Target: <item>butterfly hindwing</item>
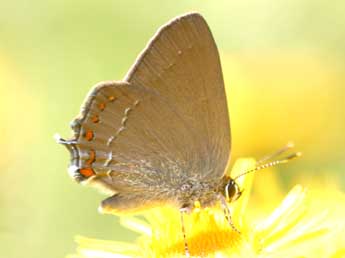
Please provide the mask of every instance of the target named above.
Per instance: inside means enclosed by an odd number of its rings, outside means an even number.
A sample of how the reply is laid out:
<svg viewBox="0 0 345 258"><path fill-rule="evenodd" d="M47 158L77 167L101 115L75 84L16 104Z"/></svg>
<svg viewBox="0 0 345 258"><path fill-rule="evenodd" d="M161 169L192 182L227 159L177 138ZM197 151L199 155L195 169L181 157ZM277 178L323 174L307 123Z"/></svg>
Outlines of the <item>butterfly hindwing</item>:
<svg viewBox="0 0 345 258"><path fill-rule="evenodd" d="M109 190L116 195L103 202L103 208L108 207L118 210L125 209L122 200L126 200L128 207L138 207L143 200L152 203L173 200L177 190L187 178L205 180L221 178L225 170L230 152L230 128L222 75L217 48L207 24L199 14L188 14L174 20L160 29L140 56L123 81L99 83L89 94L82 108L80 116L73 121L72 128L75 134L74 139L66 142L72 154L70 169L71 173L78 181L91 182Z"/></svg>

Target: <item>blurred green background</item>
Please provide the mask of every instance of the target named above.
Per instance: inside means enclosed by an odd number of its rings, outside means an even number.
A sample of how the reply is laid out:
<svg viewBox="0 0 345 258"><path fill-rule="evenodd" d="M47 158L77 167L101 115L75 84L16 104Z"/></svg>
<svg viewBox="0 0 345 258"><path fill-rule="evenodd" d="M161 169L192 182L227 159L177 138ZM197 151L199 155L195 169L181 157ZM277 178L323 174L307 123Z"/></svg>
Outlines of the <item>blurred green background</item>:
<svg viewBox="0 0 345 258"><path fill-rule="evenodd" d="M75 235L118 240L132 240L136 235L120 227L116 217L97 214L97 207L103 196L93 189L78 186L67 174L69 155L65 149L54 142L53 135L58 132L64 137L70 137L69 123L78 112L84 98L92 85L103 80L121 79L157 28L172 18L188 11L198 11L203 14L212 30L220 51L228 95L233 139L233 160L241 155L259 157L275 150L291 140L295 142L298 150L305 152L303 157L277 169L284 189L288 189L297 183L309 184L313 179L338 182L340 188L344 189L345 147L345 58L345 1L299 0L283 1L279 0L229 1L131 1L70 1L16 0L12 1L2 1L0 9L0 109L1 143L0 218L0 257L61 257L74 252L76 246L73 239ZM264 178L266 173L261 173L259 177Z"/></svg>

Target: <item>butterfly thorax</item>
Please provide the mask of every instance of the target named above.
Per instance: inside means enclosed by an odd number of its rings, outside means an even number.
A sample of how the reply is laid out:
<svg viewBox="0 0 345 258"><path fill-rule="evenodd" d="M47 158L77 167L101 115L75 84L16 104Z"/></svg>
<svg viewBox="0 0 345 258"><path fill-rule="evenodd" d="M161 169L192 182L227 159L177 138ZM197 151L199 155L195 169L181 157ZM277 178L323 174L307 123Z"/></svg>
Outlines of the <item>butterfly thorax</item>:
<svg viewBox="0 0 345 258"><path fill-rule="evenodd" d="M177 196L177 202L181 209L182 208L193 209L195 205L195 202L199 202L202 208L209 207L215 205L219 198L220 193L221 195L221 190L227 179L202 181L199 179L190 178L180 185L175 196Z"/></svg>

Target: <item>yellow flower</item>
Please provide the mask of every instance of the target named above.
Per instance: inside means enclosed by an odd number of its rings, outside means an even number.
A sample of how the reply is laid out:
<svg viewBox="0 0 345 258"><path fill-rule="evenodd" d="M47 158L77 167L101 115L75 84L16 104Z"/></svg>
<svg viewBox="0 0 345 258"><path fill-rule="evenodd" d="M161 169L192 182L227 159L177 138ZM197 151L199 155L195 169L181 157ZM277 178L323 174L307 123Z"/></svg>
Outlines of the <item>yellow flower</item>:
<svg viewBox="0 0 345 258"><path fill-rule="evenodd" d="M248 209L248 204L253 181L254 173L239 178L238 183L244 191L240 199L230 205L233 223L242 234L238 234L230 227L220 207L215 207L195 210L189 215L185 215L185 223L187 239L191 255L195 257L242 257L246 258L255 257L294 257L298 258L307 257L338 258L345 257L345 239L343 235L345 228L345 222L343 218L345 214L345 197L341 192L323 190L326 195L319 195L320 191L308 191L300 185L295 186L287 195L278 207L267 217L261 220L256 219L255 215L260 208L260 203L255 203ZM162 207L147 211L144 215L147 221L132 217L121 217L123 225L142 234L134 244L77 237L77 241L79 245L78 254L69 257L76 258L155 257L185 257L184 250L184 244L180 221L180 215L177 209ZM230 173L234 177L254 167L256 162L252 159L239 159ZM271 187L267 185L261 187Z"/></svg>

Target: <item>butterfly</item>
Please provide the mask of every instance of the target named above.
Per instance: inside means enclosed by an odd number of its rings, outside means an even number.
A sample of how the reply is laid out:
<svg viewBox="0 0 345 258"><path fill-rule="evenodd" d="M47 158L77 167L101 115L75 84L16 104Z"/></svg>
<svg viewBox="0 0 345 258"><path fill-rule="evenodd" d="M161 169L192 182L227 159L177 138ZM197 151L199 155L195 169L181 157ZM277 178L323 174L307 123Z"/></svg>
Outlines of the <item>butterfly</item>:
<svg viewBox="0 0 345 258"><path fill-rule="evenodd" d="M136 212L163 204L173 205L180 210L185 243L185 253L189 254L183 223L183 213L193 210L196 200L203 207L208 207L220 202L224 208L229 223L235 231L226 202L233 202L241 196L241 191L235 180L225 174L230 159L231 141L229 117L225 90L218 50L210 30L204 18L199 13L190 13L176 18L160 28L137 59L123 80L101 82L91 90L82 106L80 115L70 123L75 136L67 140L58 137L58 142L66 146L71 155L69 173L77 182L99 187L112 195L101 202L100 209L103 213L118 213Z"/></svg>

